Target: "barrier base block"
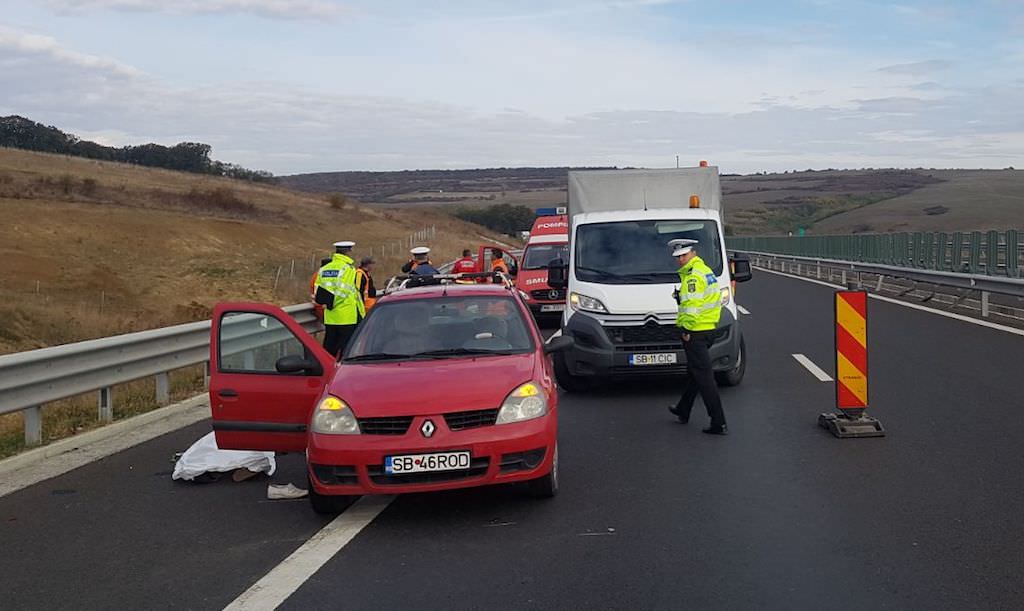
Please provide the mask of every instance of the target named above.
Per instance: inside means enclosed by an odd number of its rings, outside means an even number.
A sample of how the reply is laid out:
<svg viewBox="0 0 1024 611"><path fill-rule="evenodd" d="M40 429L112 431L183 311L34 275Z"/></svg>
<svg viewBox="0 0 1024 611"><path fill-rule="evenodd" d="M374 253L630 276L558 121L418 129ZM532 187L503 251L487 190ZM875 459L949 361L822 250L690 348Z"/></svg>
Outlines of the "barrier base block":
<svg viewBox="0 0 1024 611"><path fill-rule="evenodd" d="M835 437L842 438L877 437L885 436L885 432L880 422L875 418L862 414L856 418L849 418L843 414L831 413L824 413L819 416L818 422L821 427L830 431Z"/></svg>

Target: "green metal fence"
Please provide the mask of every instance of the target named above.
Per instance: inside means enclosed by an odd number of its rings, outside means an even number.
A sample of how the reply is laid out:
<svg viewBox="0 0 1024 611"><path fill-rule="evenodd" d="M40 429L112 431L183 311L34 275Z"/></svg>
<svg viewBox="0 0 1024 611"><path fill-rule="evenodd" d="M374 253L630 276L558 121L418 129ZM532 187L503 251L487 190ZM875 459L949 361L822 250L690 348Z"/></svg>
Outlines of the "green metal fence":
<svg viewBox="0 0 1024 611"><path fill-rule="evenodd" d="M726 237L727 248L734 251L767 253L897 266L917 269L978 274L1016 278L1024 277L1024 245L1017 230L1008 231L869 234L824 236L776 237Z"/></svg>

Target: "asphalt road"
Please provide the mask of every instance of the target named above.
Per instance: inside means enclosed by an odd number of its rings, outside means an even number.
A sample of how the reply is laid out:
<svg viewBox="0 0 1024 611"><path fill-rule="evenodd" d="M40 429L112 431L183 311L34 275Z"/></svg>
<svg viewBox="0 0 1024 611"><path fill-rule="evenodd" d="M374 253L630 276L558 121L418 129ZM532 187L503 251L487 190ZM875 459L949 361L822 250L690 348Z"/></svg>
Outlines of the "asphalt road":
<svg viewBox="0 0 1024 611"><path fill-rule="evenodd" d="M562 396L560 410L561 495L547 502L527 498L513 487L401 496L282 605L287 609L564 609L819 608L1016 609L1024 606L1024 546L1022 540L1024 417L1018 371L1024 338L873 300L869 312L871 410L889 430L884 439L837 440L816 426L816 416L833 404L832 384L820 382L790 356L800 352L832 374L832 300L829 288L762 273L739 290L750 362L743 386L722 391L731 435L723 438L700 434L706 419L699 405L689 425L676 424L664 407L676 397L676 384L621 384L600 393ZM328 522L312 513L305 501L265 501L265 480L197 485L170 482L171 457L210 428L203 422L0 499L0 575L4 584L0 608L223 608ZM276 480L302 482L300 457L284 457Z"/></svg>

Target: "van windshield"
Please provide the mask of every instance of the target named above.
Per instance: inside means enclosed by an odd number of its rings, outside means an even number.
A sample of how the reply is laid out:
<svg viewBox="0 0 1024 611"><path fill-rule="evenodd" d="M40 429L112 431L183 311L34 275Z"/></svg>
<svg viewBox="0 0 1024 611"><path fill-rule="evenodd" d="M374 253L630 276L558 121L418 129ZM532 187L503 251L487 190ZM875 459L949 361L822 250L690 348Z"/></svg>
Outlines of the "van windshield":
<svg viewBox="0 0 1024 611"><path fill-rule="evenodd" d="M640 220L590 224L580 226L576 234L574 267L576 276L580 281L609 284L657 284L678 282L678 260L672 256L668 243L675 239L693 239L698 241L697 253L718 276L722 273L721 243L717 223L713 221L656 220Z"/></svg>
<svg viewBox="0 0 1024 611"><path fill-rule="evenodd" d="M525 252L522 269L531 270L545 269L552 260L559 259L568 262L568 244L538 244L528 246Z"/></svg>

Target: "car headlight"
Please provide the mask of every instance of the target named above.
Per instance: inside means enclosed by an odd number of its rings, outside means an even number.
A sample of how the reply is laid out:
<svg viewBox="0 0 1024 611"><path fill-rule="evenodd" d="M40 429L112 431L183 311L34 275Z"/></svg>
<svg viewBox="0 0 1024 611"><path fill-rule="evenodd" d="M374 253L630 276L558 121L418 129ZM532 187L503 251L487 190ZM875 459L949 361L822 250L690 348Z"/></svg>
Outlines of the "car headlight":
<svg viewBox="0 0 1024 611"><path fill-rule="evenodd" d="M729 287L721 288L721 302L722 306L728 306L731 300L731 290Z"/></svg>
<svg viewBox="0 0 1024 611"><path fill-rule="evenodd" d="M320 402L313 416L312 423L312 429L313 433L355 435L360 434L359 424L351 409L343 400L329 395Z"/></svg>
<svg viewBox="0 0 1024 611"><path fill-rule="evenodd" d="M546 394L539 384L531 381L520 386L510 393L501 406L497 417L496 424L519 422L541 417L547 413L548 403Z"/></svg>
<svg viewBox="0 0 1024 611"><path fill-rule="evenodd" d="M570 306L574 309L602 313L608 312L602 302L595 298L574 292L570 296L569 300Z"/></svg>

